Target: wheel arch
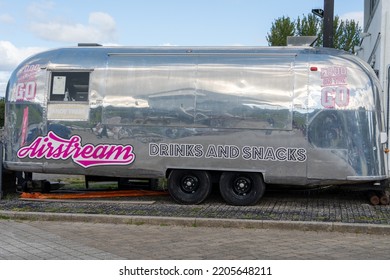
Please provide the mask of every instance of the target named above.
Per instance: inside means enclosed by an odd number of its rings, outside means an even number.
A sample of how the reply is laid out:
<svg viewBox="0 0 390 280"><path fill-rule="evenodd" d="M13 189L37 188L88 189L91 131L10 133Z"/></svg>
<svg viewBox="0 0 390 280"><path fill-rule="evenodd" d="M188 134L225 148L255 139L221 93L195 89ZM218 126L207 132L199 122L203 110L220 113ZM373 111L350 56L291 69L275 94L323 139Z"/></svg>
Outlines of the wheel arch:
<svg viewBox="0 0 390 280"><path fill-rule="evenodd" d="M249 169L251 170L243 169L238 170L236 169L222 169L224 170L214 169L195 168L175 167L170 167L166 169L165 174L165 178L168 178L170 174L173 170L192 170L205 171L209 172L212 176L213 178L213 182L218 182L223 172L236 172L255 173L259 173L262 178L264 183L267 184L266 175L265 171L263 170L257 170Z"/></svg>

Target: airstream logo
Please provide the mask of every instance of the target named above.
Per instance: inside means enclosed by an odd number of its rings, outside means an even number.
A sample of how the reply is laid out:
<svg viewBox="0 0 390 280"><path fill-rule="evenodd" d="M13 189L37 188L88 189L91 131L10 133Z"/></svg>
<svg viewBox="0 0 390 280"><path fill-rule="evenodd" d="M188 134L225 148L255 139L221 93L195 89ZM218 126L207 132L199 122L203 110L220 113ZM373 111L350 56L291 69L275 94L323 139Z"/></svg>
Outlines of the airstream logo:
<svg viewBox="0 0 390 280"><path fill-rule="evenodd" d="M48 160L52 159L57 160L59 159L66 160L70 158L77 164L85 168L104 165L127 165L132 163L135 159L135 155L133 152L133 148L130 144L126 146L118 145L100 144L95 146L91 144L81 145L81 137L77 135L72 136L70 139L65 139L60 137L53 132L49 132L47 136L42 136L35 139L29 146L23 147L18 150L17 155L20 158L40 159L44 158Z"/></svg>

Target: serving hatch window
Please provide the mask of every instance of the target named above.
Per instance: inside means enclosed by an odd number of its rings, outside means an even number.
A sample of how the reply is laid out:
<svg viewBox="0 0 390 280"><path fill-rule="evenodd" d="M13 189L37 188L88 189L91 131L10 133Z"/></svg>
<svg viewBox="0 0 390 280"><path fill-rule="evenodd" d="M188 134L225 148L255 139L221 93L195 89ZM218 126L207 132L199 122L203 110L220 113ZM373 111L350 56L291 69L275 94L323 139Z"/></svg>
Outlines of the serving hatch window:
<svg viewBox="0 0 390 280"><path fill-rule="evenodd" d="M52 72L51 83L50 97L50 101L63 101L67 102L74 101L88 101L89 84L90 72Z"/></svg>

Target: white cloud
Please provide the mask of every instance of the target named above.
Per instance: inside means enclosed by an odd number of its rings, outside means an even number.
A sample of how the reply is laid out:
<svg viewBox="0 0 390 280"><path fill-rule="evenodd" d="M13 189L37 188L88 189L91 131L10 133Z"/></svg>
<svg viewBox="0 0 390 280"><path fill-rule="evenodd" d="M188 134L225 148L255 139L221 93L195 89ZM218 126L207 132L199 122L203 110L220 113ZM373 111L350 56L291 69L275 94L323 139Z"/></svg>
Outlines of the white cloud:
<svg viewBox="0 0 390 280"><path fill-rule="evenodd" d="M8 41L0 41L0 58L1 56L0 65L0 71L7 71L11 70L17 66L20 62L29 56L36 53L41 51L45 49L41 48L34 47L22 48L18 48L10 42Z"/></svg>
<svg viewBox="0 0 390 280"><path fill-rule="evenodd" d="M45 1L35 2L31 3L27 8L27 14L28 14L30 18L43 18L47 17L47 12L53 9L55 5L53 1L47 0L43 0Z"/></svg>
<svg viewBox="0 0 390 280"><path fill-rule="evenodd" d="M0 71L0 97L4 97L5 96L5 92L8 80L10 76L10 72L6 71Z"/></svg>
<svg viewBox="0 0 390 280"><path fill-rule="evenodd" d="M72 43L79 42L93 42L102 43L114 41L116 30L116 24L114 19L109 14L101 12L94 12L89 15L88 24L74 23L67 23L58 21L44 22L33 22L31 25L31 29L34 34L43 39L52 41Z"/></svg>
<svg viewBox="0 0 390 280"><path fill-rule="evenodd" d="M164 43L160 45L166 47L172 47L177 46L179 45L168 43Z"/></svg>
<svg viewBox="0 0 390 280"><path fill-rule="evenodd" d="M15 21L13 17L11 15L7 14L1 14L0 17L0 23L2 23L9 24L14 22Z"/></svg>
<svg viewBox="0 0 390 280"><path fill-rule="evenodd" d="M0 61L0 96L4 96L7 83L12 71L21 61L30 56L45 49L41 48L32 47L26 48L18 48L9 41L0 41L0 57L2 58Z"/></svg>
<svg viewBox="0 0 390 280"><path fill-rule="evenodd" d="M362 11L358 12L351 12L341 15L340 18L341 19L344 21L349 20L353 20L359 23L360 26L362 27L364 23L364 12Z"/></svg>
<svg viewBox="0 0 390 280"><path fill-rule="evenodd" d="M115 20L108 14L107 13L99 12L94 12L90 14L89 18L89 22L90 26L98 29L104 32L108 33L115 32L116 26Z"/></svg>

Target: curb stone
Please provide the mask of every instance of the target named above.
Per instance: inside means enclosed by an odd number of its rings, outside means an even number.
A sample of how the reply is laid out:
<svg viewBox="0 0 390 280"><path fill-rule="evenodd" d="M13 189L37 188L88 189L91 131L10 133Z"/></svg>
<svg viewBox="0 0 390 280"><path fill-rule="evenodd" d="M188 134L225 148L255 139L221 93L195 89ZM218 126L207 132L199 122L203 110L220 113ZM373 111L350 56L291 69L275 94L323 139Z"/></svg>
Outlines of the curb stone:
<svg viewBox="0 0 390 280"><path fill-rule="evenodd" d="M50 221L73 222L98 223L125 224L142 225L177 226L200 227L213 227L236 228L271 229L309 231L331 232L390 235L390 225L383 225L356 223L351 224L336 222L320 222L286 221L258 220L234 219L202 218L161 217L153 216L132 216L114 215L92 214L45 213L38 212L0 211L0 219L30 220L35 221Z"/></svg>

